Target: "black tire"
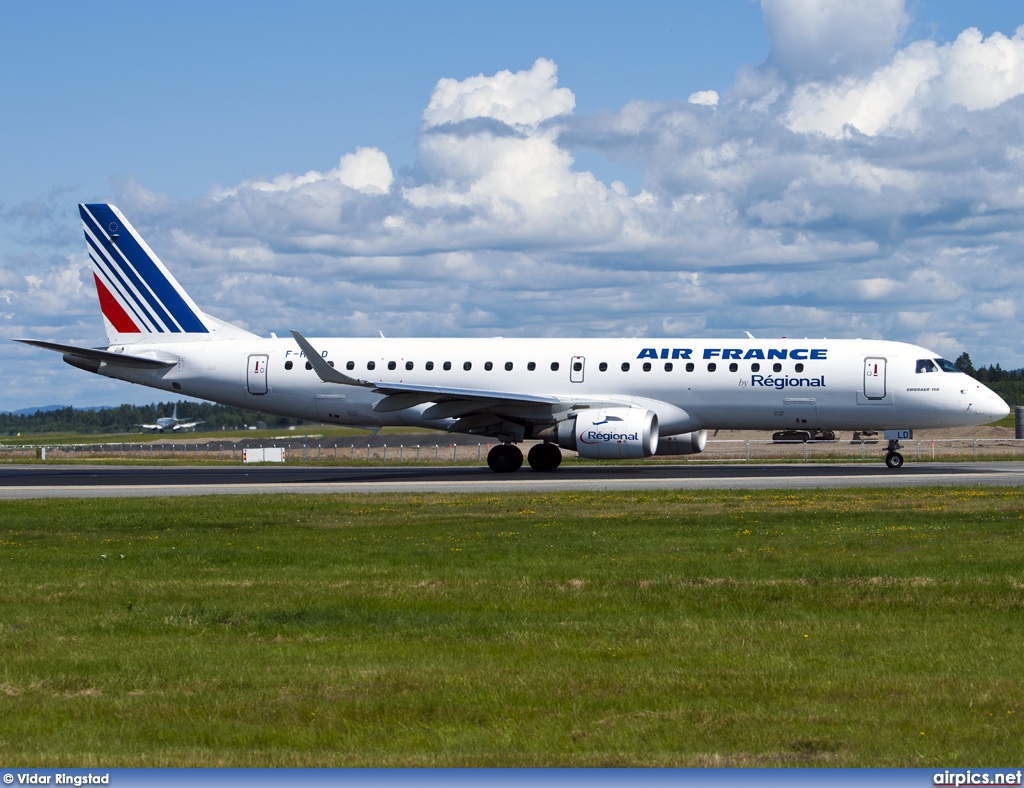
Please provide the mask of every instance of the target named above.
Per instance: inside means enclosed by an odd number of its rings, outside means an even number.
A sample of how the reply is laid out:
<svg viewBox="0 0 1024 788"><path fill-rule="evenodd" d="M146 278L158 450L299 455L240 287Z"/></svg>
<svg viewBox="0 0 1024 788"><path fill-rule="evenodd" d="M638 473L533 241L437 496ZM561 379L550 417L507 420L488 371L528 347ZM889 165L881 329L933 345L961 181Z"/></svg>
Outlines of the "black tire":
<svg viewBox="0 0 1024 788"><path fill-rule="evenodd" d="M522 452L514 444L501 444L493 447L489 452L487 459L488 465L491 470L496 473L511 473L517 471L522 466L523 460Z"/></svg>
<svg viewBox="0 0 1024 788"><path fill-rule="evenodd" d="M550 472L555 470L560 464L562 460L562 456L560 451L557 446L549 443L542 443L534 446L528 453L528 462L532 469L539 472Z"/></svg>
<svg viewBox="0 0 1024 788"><path fill-rule="evenodd" d="M899 452L889 452L885 458L885 462L888 468L893 469L900 469L904 463L904 458Z"/></svg>

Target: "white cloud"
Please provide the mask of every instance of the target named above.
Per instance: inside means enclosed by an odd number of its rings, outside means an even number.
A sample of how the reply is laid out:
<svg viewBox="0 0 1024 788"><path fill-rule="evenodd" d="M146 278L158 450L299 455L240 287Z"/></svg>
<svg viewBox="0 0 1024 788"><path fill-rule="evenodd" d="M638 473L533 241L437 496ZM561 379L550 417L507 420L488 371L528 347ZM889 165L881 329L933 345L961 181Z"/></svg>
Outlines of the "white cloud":
<svg viewBox="0 0 1024 788"><path fill-rule="evenodd" d="M901 0L761 0L766 30L772 46L769 62L790 79L826 79L837 76L869 72L889 57L909 22L909 17Z"/></svg>
<svg viewBox="0 0 1024 788"><path fill-rule="evenodd" d="M717 106L720 99L719 94L713 90L705 90L692 93L688 99L688 103L705 106Z"/></svg>
<svg viewBox="0 0 1024 788"><path fill-rule="evenodd" d="M367 194L383 194L389 191L394 180L392 171L386 155L376 148L359 148L355 153L342 156L336 171L338 180L346 186Z"/></svg>
<svg viewBox="0 0 1024 788"><path fill-rule="evenodd" d="M557 87L557 67L550 59L538 58L529 70L514 73L504 70L491 77L480 75L462 80L445 78L438 81L423 115L424 126L431 127L456 123L479 118L493 119L512 126L534 126L549 119L571 112L575 105L575 98L571 90Z"/></svg>
<svg viewBox="0 0 1024 788"><path fill-rule="evenodd" d="M981 317L991 320L998 321L1014 321L1016 318L1016 303L1013 299L1007 298L1000 298L980 304L977 309L977 314Z"/></svg>
<svg viewBox="0 0 1024 788"><path fill-rule="evenodd" d="M1024 93L1024 29L1023 25L1011 39L998 32L986 39L974 28L966 30L953 42L941 46L931 41L915 42L865 78L849 77L832 82L815 82L798 86L789 107L788 126L801 133L816 132L835 138L854 131L867 135L911 133L918 130L928 114L945 111L958 106L973 111L991 109Z"/></svg>

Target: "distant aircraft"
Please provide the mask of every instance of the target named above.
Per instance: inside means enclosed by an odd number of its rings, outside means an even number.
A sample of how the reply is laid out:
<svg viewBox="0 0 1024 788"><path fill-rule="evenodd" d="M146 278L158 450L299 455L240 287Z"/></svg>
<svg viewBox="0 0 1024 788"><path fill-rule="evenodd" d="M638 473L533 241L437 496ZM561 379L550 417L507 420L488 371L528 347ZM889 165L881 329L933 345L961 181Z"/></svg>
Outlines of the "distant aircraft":
<svg viewBox="0 0 1024 788"><path fill-rule="evenodd" d="M988 424L1010 412L1005 401L934 352L914 345L881 340L640 338L636 339L479 339L307 338L293 329L291 338L263 338L202 312L115 205L79 205L110 346L102 350L28 339L18 341L62 353L66 363L97 374L248 409L302 419L374 429L384 426L412 426L489 436L498 442L488 453L488 465L496 472L518 471L525 458L516 443L533 440L527 461L536 472L556 469L566 448L592 460L701 453L711 429L753 429L811 434L837 430L885 430L887 466L902 466L901 443L914 429Z"/></svg>
<svg viewBox="0 0 1024 788"><path fill-rule="evenodd" d="M205 421L182 422L178 420L177 413L177 403L175 403L173 410L172 415L168 417L159 417L155 424L135 424L134 426L141 427L145 429L161 432L166 430L175 431L182 431L192 429Z"/></svg>

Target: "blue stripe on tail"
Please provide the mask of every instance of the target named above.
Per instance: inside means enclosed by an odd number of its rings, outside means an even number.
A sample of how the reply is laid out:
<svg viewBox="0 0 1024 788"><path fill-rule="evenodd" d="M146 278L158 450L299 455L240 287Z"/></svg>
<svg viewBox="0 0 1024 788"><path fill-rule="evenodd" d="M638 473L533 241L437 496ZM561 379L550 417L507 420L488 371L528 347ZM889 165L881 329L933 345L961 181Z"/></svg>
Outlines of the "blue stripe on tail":
<svg viewBox="0 0 1024 788"><path fill-rule="evenodd" d="M99 241L98 245L90 242L90 253L100 257L109 273L105 278L123 302L145 315L145 320L157 333L208 333L208 329L200 317L181 296L175 283L169 279L162 266L141 243L134 231L106 204L79 205L83 223Z"/></svg>

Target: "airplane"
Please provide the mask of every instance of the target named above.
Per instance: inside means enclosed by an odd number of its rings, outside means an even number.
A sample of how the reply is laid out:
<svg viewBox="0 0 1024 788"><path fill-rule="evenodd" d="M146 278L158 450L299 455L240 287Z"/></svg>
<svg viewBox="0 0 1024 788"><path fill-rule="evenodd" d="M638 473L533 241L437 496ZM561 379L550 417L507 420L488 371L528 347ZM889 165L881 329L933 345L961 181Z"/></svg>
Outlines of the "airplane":
<svg viewBox="0 0 1024 788"><path fill-rule="evenodd" d="M205 422L204 421L180 422L177 416L177 404L175 402L172 415L168 417L158 417L155 424L135 424L134 426L140 427L147 430L151 430L159 432L166 430L170 430L175 432L191 429Z"/></svg>
<svg viewBox="0 0 1024 788"><path fill-rule="evenodd" d="M646 338L307 338L295 329L289 338L259 336L203 312L115 205L82 203L79 208L108 340L106 348L89 348L32 339L15 340L62 354L65 362L86 371L179 394L297 419L376 430L386 426L405 426L489 436L497 442L488 452L488 466L497 473L517 472L525 460L518 444L534 440L526 460L536 472L554 471L565 449L592 460L699 454L705 447L709 430L884 431L886 466L902 467L901 443L916 429L984 425L1007 415L1010 409L999 396L929 349L900 342L865 339Z"/></svg>

